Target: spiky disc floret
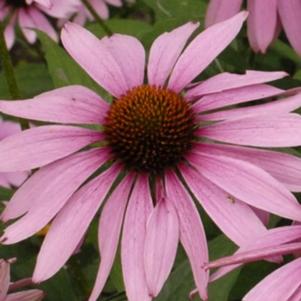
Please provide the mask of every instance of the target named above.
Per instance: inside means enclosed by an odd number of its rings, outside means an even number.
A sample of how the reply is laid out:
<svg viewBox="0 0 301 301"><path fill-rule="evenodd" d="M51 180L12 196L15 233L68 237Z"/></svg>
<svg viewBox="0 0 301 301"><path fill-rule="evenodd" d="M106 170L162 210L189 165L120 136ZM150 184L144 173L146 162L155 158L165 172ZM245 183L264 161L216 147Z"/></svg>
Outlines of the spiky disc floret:
<svg viewBox="0 0 301 301"><path fill-rule="evenodd" d="M125 95L114 101L106 118L105 129L106 136L113 153L119 159L129 168L140 171L144 171L156 174L161 172L166 168L173 167L182 159L184 154L190 149L193 136L194 124L193 113L189 105L181 95L177 94L170 90L152 86L144 85L132 89Z"/></svg>

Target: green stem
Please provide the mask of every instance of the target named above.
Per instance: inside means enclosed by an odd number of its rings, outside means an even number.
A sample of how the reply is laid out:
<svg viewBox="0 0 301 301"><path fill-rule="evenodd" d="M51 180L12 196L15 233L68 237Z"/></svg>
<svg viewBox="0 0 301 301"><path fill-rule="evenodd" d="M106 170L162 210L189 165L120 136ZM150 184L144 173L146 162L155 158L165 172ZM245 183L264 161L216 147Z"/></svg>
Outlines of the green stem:
<svg viewBox="0 0 301 301"><path fill-rule="evenodd" d="M21 99L20 94L16 79L12 62L9 53L6 43L4 33L4 26L2 22L0 22L0 56L2 63L5 76L8 86L11 97L14 100ZM29 122L25 120L20 118L19 121L23 130L29 128Z"/></svg>
<svg viewBox="0 0 301 301"><path fill-rule="evenodd" d="M0 55L2 62L3 67L9 90L12 99L19 99L20 95L15 76L13 67L7 47L5 40L4 33L4 26L0 21Z"/></svg>
<svg viewBox="0 0 301 301"><path fill-rule="evenodd" d="M114 35L113 34L113 33L109 27L107 26L94 9L92 5L90 4L88 0L82 0L82 2L92 15L99 24L103 29L108 36Z"/></svg>

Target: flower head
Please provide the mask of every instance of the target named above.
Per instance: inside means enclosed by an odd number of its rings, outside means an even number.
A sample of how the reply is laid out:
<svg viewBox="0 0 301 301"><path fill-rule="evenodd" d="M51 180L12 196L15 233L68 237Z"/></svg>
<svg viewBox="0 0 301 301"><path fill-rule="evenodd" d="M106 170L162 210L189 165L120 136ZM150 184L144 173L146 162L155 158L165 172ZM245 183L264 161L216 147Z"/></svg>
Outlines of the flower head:
<svg viewBox="0 0 301 301"><path fill-rule="evenodd" d="M18 23L22 32L29 43L34 43L36 40L36 32L32 29L38 29L48 34L52 39L56 40L58 39L56 31L48 20L45 14L55 18L65 18L75 11L79 5L79 0L63 0L65 1L57 0L0 0L0 22L8 17L8 23L4 32L6 41L8 48L12 47L15 41L15 32L14 28L17 22Z"/></svg>
<svg viewBox="0 0 301 301"><path fill-rule="evenodd" d="M200 33L185 47L189 38L198 27L197 23L188 23L160 36L154 41L149 54L146 80L145 75L145 50L138 40L130 36L117 34L100 40L78 25L67 22L62 33L62 42L68 52L113 98L111 105L95 93L81 86L69 86L45 93L32 99L12 102L0 100L0 112L34 120L57 123L28 129L12 140L0 142L0 172L40 168L16 193L7 205L2 215L4 221L23 216L5 229L2 239L3 244L10 244L28 238L53 219L40 251L33 279L38 282L48 279L64 265L83 237L91 221L104 202L99 223L99 245L101 260L96 282L90 300L96 300L105 284L113 263L122 229L121 252L124 280L129 301L150 300L158 294L168 276L175 258L178 242L182 244L189 258L199 294L203 299L207 298L208 273L203 267L208 260L207 242L201 220L191 194L193 193L210 216L226 235L241 247L267 231L251 206L292 219L301 220L301 209L291 191L300 191L300 159L276 151L260 150L254 147L285 147L299 145L301 141L301 116L290 113L300 106L301 95L295 95L268 103L229 110L230 105L246 103L254 100L281 95L284 91L264 83L287 76L282 72L266 72L250 71L242 75L223 73L202 82L191 83L237 35L246 17L243 12ZM102 131L76 126L83 125L101 125Z"/></svg>
<svg viewBox="0 0 301 301"><path fill-rule="evenodd" d="M1 187L9 188L13 186L17 187L21 185L25 180L28 176L28 173L25 171L21 171L23 172L18 172L0 173L0 187L3 186ZM0 141L5 138L7 137L15 134L21 132L21 129L19 124L11 121L4 121L0 118Z"/></svg>
<svg viewBox="0 0 301 301"><path fill-rule="evenodd" d="M265 53L268 47L278 35L280 26L282 26L290 43L298 54L301 55L301 6L301 2L297 0L293 0L289 1L285 0L248 0L248 7L249 14L248 23L248 35L250 44L254 51L258 52ZM217 22L222 21L238 13L244 0L211 0L208 7L206 18L206 26L209 26Z"/></svg>

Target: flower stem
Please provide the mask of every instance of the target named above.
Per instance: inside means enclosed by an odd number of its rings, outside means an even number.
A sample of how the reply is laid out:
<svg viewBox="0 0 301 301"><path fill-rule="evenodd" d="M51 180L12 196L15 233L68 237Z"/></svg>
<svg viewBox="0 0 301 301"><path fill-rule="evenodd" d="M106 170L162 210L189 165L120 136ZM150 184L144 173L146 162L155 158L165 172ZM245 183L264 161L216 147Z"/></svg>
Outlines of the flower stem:
<svg viewBox="0 0 301 301"><path fill-rule="evenodd" d="M0 55L3 67L9 90L12 99L19 99L20 95L15 76L13 67L7 47L5 40L4 33L4 26L1 21L0 24Z"/></svg>
<svg viewBox="0 0 301 301"><path fill-rule="evenodd" d="M114 35L113 34L113 33L109 27L107 26L94 9L92 5L90 4L88 0L82 0L82 2L95 19L103 29L108 36Z"/></svg>
<svg viewBox="0 0 301 301"><path fill-rule="evenodd" d="M2 22L0 22L0 56L5 76L8 86L11 97L14 100L21 99L20 94L16 79L12 62L9 53L6 43L4 33L4 26ZM25 120L20 118L19 121L23 130L29 128L29 122Z"/></svg>

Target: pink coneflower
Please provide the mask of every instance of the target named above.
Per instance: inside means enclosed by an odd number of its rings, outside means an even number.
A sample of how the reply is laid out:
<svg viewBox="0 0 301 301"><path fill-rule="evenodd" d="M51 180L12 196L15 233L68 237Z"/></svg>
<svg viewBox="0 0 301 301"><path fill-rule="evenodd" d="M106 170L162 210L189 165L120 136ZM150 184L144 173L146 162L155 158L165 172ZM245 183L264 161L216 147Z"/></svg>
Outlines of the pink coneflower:
<svg viewBox="0 0 301 301"><path fill-rule="evenodd" d="M27 178L28 174L27 172L14 172L12 173L0 173L0 187L11 188L12 186L17 187L21 185L25 180ZM21 132L21 128L19 124L14 122L8 121L3 121L0 117L0 140L1 140L7 137L15 134L19 132Z"/></svg>
<svg viewBox="0 0 301 301"><path fill-rule="evenodd" d="M264 259L271 256L289 254L301 250L301 243L296 241L300 241L301 235L301 226L289 226L287 227L282 227L269 230L267 234L254 241L254 244L249 246L243 252L238 252L234 255L229 257L225 257L209 264L208 267L213 268L227 265L227 267L221 269L225 275L224 271L229 271L229 265L231 270L240 264ZM243 301L299 301L301 298L301 281L300 277L301 267L301 258L298 258L283 266L267 276L249 292L244 296ZM218 274L222 274L220 270Z"/></svg>
<svg viewBox="0 0 301 301"><path fill-rule="evenodd" d="M26 279L20 280L14 283L10 283L10 260L7 261L3 259L0 259L0 300L3 301L39 301L43 299L44 295L43 291L37 289L33 289L15 292L10 292L25 286L30 282Z"/></svg>
<svg viewBox="0 0 301 301"><path fill-rule="evenodd" d="M105 20L109 18L109 8L108 6L110 5L118 7L122 6L122 1L120 0L88 0L88 1L94 10L99 16L100 18ZM73 20L73 22L78 23L76 24L84 25L88 20L93 22L94 18L89 11L84 5L81 5L78 10L78 11Z"/></svg>
<svg viewBox="0 0 301 301"><path fill-rule="evenodd" d="M111 105L83 86L64 87L24 101L0 101L0 109L3 113L39 121L67 124L63 125L46 125L27 130L0 143L0 171L13 171L40 168L15 194L1 215L3 221L21 217L7 228L2 238L3 244L12 244L29 237L52 221L39 254L33 278L38 282L48 279L64 265L83 237L92 219L104 202L99 224L99 245L101 260L96 282L90 300L96 300L105 284L114 260L122 227L121 252L124 281L129 301L148 301L159 293L171 269L179 240L182 244L190 261L200 297L207 299L208 274L203 267L208 260L207 244L202 224L188 187L218 226L236 243L245 246L252 238L267 232L251 206L295 220L301 220L301 208L290 191L300 191L301 160L291 155L248 147L287 147L301 144L301 116L291 113L301 105L301 96L297 95L262 105L218 111L222 108L284 93L283 91L264 83L287 76L282 72L267 72L249 71L243 75L223 73L191 86L192 81L212 62L237 35L247 15L243 12L234 17L209 28L195 37L185 48L188 39L198 27L197 23L188 23L168 33L164 33L155 40L150 50L147 69L147 79L145 79L145 51L140 42L131 36L117 34L100 40L79 25L67 23L62 31L62 42L69 53L113 98ZM83 125L102 125L102 131L76 126ZM230 146L223 143L238 144L247 146Z"/></svg>
<svg viewBox="0 0 301 301"><path fill-rule="evenodd" d="M55 30L48 20L45 14L55 18L65 18L67 17L76 10L79 4L78 0L5 0L0 0L0 22L9 17L7 26L4 33L8 49L12 47L15 41L15 26L18 21L18 23L22 32L29 43L34 43L37 37L36 33L33 29L37 29L47 33L52 39L57 40L58 38Z"/></svg>
<svg viewBox="0 0 301 301"><path fill-rule="evenodd" d="M248 35L250 44L254 51L258 52L265 53L268 47L277 36L280 28L280 23L284 30L288 39L292 46L299 55L301 55L301 2L298 0L248 0L248 7L249 14L248 23ZM208 7L205 23L207 27L213 24L224 20L238 13L244 0L211 0Z"/></svg>

